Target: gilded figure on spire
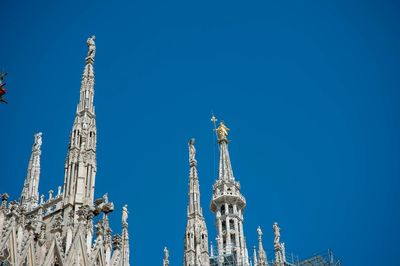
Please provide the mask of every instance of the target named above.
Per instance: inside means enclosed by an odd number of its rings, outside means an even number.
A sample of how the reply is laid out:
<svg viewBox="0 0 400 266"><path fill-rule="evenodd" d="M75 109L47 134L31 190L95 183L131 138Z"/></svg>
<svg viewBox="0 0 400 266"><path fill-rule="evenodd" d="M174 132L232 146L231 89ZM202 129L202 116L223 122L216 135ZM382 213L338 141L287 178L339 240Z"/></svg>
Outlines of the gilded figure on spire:
<svg viewBox="0 0 400 266"><path fill-rule="evenodd" d="M220 141L224 140L227 141L227 138L228 132L230 129L225 125L223 121L221 121L219 126L216 130L217 132L218 140Z"/></svg>

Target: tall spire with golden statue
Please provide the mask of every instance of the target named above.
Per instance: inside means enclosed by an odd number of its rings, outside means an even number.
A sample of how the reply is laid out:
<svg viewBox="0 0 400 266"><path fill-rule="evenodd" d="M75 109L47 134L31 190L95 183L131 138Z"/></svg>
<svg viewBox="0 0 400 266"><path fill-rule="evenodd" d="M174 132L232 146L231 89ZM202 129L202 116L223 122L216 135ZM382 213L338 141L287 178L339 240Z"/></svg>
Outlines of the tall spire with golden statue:
<svg viewBox="0 0 400 266"><path fill-rule="evenodd" d="M229 129L223 121L220 122L218 128L216 126L217 118L213 115L211 120L214 124L214 129L216 133L218 142L220 155L219 162L219 171L218 178L213 186L213 195L211 203L211 210L216 216L216 220L219 256L221 265L226 260L234 259L238 265L249 266L248 254L243 227L243 222L244 218L243 213L246 205L246 201L240 190L240 183L235 180L230 159L228 147L229 140L227 139Z"/></svg>

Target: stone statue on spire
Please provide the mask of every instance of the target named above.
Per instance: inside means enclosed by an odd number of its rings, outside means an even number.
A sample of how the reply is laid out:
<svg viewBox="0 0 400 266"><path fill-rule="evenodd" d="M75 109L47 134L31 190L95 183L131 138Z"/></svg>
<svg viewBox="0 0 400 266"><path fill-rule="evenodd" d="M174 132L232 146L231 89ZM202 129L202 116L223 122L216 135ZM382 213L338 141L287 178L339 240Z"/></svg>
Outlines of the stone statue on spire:
<svg viewBox="0 0 400 266"><path fill-rule="evenodd" d="M278 227L278 223L276 222L274 222L273 227L275 237L274 240L274 244L276 245L280 243L280 228Z"/></svg>
<svg viewBox="0 0 400 266"><path fill-rule="evenodd" d="M128 213L127 205L125 204L122 209L122 223L123 225L127 225Z"/></svg>
<svg viewBox="0 0 400 266"><path fill-rule="evenodd" d="M94 61L94 59L96 51L95 41L95 37L94 35L90 37L87 40L88 52L86 60L87 59L92 59L90 60Z"/></svg>
<svg viewBox="0 0 400 266"><path fill-rule="evenodd" d="M164 248L163 252L164 251L163 266L169 266L169 252L167 247L164 247Z"/></svg>
<svg viewBox="0 0 400 266"><path fill-rule="evenodd" d="M189 144L189 160L190 164L192 162L196 162L195 156L196 152L195 145L194 147L195 141L194 137L193 139L192 137L189 141L188 146Z"/></svg>
<svg viewBox="0 0 400 266"><path fill-rule="evenodd" d="M228 132L230 129L225 125L223 121L221 121L219 127L216 129L218 138L219 141L223 141L223 140L227 141L227 138Z"/></svg>
<svg viewBox="0 0 400 266"><path fill-rule="evenodd" d="M275 260L275 264L273 265L280 266L284 266L285 264L285 260L284 247L282 244L284 243L280 243L280 229L277 222L274 222L273 226L274 236L275 234L274 242Z"/></svg>
<svg viewBox="0 0 400 266"><path fill-rule="evenodd" d="M257 233L259 238L262 237L263 234L261 229L260 226L258 226L257 231Z"/></svg>
<svg viewBox="0 0 400 266"><path fill-rule="evenodd" d="M40 150L42 143L42 133L40 132L34 135L34 141L33 150Z"/></svg>

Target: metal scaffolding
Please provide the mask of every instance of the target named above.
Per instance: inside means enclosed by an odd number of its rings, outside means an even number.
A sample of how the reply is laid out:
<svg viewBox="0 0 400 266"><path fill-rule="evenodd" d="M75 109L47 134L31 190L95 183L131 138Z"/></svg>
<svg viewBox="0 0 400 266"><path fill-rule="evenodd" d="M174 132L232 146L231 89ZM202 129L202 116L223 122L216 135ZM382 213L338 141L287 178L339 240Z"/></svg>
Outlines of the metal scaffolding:
<svg viewBox="0 0 400 266"><path fill-rule="evenodd" d="M285 259L284 266L341 266L340 260L334 258L332 251L329 250L324 252L318 253L308 258L300 260L298 256L297 256L292 253L286 253ZM210 257L210 266L241 266L243 265L238 263L234 254L223 254L223 263L220 265L218 262L220 257L216 256ZM278 266L274 260L270 260L268 263L269 266ZM269 258L273 258L273 252L269 253Z"/></svg>

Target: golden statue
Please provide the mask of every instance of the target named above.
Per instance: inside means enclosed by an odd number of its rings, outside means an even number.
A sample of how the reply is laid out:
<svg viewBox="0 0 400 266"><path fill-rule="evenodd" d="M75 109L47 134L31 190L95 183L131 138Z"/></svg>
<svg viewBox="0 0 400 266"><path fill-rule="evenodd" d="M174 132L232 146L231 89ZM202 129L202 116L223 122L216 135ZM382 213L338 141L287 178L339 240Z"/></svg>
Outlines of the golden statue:
<svg viewBox="0 0 400 266"><path fill-rule="evenodd" d="M226 140L227 140L228 131L231 130L224 124L225 123L221 121L219 127L215 130L217 130L218 139L219 141Z"/></svg>

